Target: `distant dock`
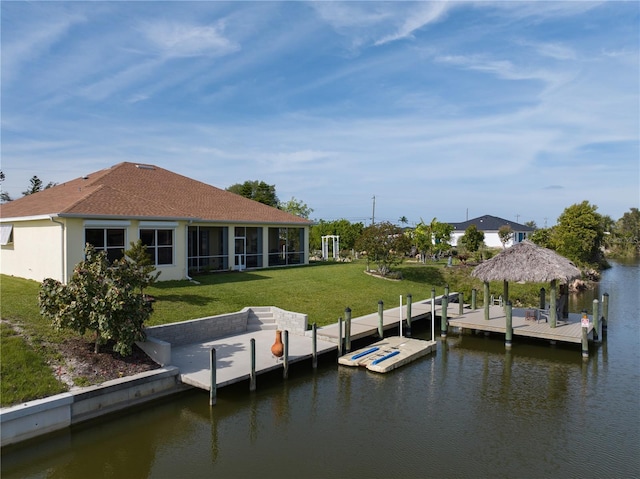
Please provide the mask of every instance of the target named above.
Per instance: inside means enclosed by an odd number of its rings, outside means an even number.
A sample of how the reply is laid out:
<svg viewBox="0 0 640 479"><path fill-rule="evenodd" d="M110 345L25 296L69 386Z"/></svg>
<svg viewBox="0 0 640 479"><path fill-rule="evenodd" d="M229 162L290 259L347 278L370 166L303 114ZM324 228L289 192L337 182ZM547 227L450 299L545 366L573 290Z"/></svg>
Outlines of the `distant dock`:
<svg viewBox="0 0 640 479"><path fill-rule="evenodd" d="M582 334L581 315L576 313L570 313L568 318L559 319L556 327L552 328L550 323L529 319L525 319L527 308L514 308L512 318L513 335L552 341L574 343L580 344L582 340ZM489 320L484 319L484 308L473 310L465 308L462 315L452 314L448 321L449 327L459 328L463 330L471 330L506 334L506 315L502 306L489 306ZM587 332L591 337L595 326L590 318Z"/></svg>

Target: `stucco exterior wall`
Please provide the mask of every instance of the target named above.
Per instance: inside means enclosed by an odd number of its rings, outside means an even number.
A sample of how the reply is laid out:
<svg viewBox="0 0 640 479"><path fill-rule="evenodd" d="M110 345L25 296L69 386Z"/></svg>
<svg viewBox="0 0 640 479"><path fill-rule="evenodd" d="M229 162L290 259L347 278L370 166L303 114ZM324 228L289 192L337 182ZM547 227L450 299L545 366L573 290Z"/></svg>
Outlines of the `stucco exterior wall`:
<svg viewBox="0 0 640 479"><path fill-rule="evenodd" d="M12 222L13 228L13 243L1 246L0 255L0 273L40 281L49 277L63 281L63 234L62 225L44 219L40 220Z"/></svg>
<svg viewBox="0 0 640 479"><path fill-rule="evenodd" d="M53 218L56 220L41 219L12 222L13 228L13 242L0 248L0 273L40 281L46 278L53 278L66 283L73 273L74 268L84 257L86 220L79 218ZM173 224L174 238L173 263L169 265L157 265L156 270L161 272L159 281L188 279L187 254L188 239L187 237L188 225L187 221L167 222ZM144 222L130 219L127 226L122 226L125 230L125 249L129 249L130 243L139 240L139 231ZM229 226L229 266L234 266L234 225L219 224L215 226ZM268 228L274 225L263 225L263 266L268 267ZM306 227L304 231L304 264L308 264L309 252L308 241L310 228ZM99 225L109 225L109 220L99 221ZM161 229L162 222L152 222L158 224Z"/></svg>
<svg viewBox="0 0 640 479"><path fill-rule="evenodd" d="M494 231L484 231L485 237L484 242L487 247L494 248L502 248L503 246L500 240L498 233ZM465 233L464 231L452 233L451 238L451 246L457 246L459 240ZM506 243L505 247L509 247L515 245L515 243L513 238ZM514 232L514 238L518 238L518 232ZM525 233L523 239L526 239L526 233Z"/></svg>

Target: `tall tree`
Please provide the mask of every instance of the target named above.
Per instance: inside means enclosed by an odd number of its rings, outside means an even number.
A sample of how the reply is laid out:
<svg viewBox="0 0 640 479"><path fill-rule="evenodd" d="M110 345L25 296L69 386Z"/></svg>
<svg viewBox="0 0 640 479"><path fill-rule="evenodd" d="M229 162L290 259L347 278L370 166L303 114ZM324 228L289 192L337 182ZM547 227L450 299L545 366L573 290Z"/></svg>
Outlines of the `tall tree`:
<svg viewBox="0 0 640 479"><path fill-rule="evenodd" d="M557 223L553 230L552 240L558 253L582 266L596 266L603 258L601 251L604 237L604 224L603 217L596 211L598 206L590 204L587 200L579 204L575 204L565 209L558 219Z"/></svg>
<svg viewBox="0 0 640 479"><path fill-rule="evenodd" d="M50 182L45 185L35 174L30 180L30 185L28 189L22 192L23 196L27 196L41 191L52 187L57 184L53 182Z"/></svg>
<svg viewBox="0 0 640 479"><path fill-rule="evenodd" d="M459 239L459 243L460 243L465 247L467 251L472 252L477 252L484 240L484 232L477 229L477 226L472 224L465 230L465 234Z"/></svg>
<svg viewBox="0 0 640 479"><path fill-rule="evenodd" d="M239 183L230 186L226 190L273 207L278 207L279 201L276 195L275 185L269 185L263 181L252 180L252 181L248 180L241 184Z"/></svg>
<svg viewBox="0 0 640 479"><path fill-rule="evenodd" d="M618 248L618 253L627 254L640 254L640 210L637 208L631 208L629 212L625 212L623 216L618 220L613 228L614 245Z"/></svg>
<svg viewBox="0 0 640 479"><path fill-rule="evenodd" d="M392 267L401 263L405 255L411 248L411 242L408 236L404 234L400 228L388 222L384 222L371 225L363 230L362 234L356 243L356 248L361 251L365 251L367 256L367 261L373 262L377 265L379 274L385 276L390 272Z"/></svg>
<svg viewBox="0 0 640 479"><path fill-rule="evenodd" d="M531 241L539 246L550 249L555 249L553 242L553 227L551 228L543 228L537 229L528 237Z"/></svg>
<svg viewBox="0 0 640 479"><path fill-rule="evenodd" d="M512 239L513 235L513 231L510 225L502 225L498 230L498 235L501 242L503 246L503 249L506 249L506 243Z"/></svg>
<svg viewBox="0 0 640 479"><path fill-rule="evenodd" d="M293 197L288 201L278 205L279 209L303 218L308 219L310 215L313 211L313 209L309 207L303 202Z"/></svg>
<svg viewBox="0 0 640 479"><path fill-rule="evenodd" d="M327 235L336 235L340 236L340 247L344 250L350 250L355 248L356 241L362 233L364 226L362 222L352 223L345 219L330 221L321 220L310 228L310 248L316 250L321 249L321 237Z"/></svg>
<svg viewBox="0 0 640 479"><path fill-rule="evenodd" d="M431 225L433 236L435 253L438 255L445 253L451 249L450 240L451 242L451 235L454 229L452 225L448 223L439 222L436 218L433 218Z"/></svg>
<svg viewBox="0 0 640 479"><path fill-rule="evenodd" d="M8 193L4 191L0 191L0 203L3 203L12 201L12 199ZM5 178L5 174L0 170L0 183L4 182Z"/></svg>
<svg viewBox="0 0 640 479"><path fill-rule="evenodd" d="M424 260L427 255L438 255L450 249L450 244L451 234L453 230L453 226L447 223L441 223L434 217L428 225L422 219L413 232L414 242Z"/></svg>

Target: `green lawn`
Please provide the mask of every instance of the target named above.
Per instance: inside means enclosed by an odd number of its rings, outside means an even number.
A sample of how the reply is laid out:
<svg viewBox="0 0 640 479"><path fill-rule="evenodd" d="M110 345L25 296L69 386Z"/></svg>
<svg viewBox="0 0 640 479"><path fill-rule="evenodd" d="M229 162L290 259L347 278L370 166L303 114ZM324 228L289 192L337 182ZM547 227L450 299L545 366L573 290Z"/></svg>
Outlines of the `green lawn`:
<svg viewBox="0 0 640 479"><path fill-rule="evenodd" d="M438 296L443 293L445 284L450 284L450 291L462 291L469 302L472 288L478 289L478 307L482 304L482 283L469 277L470 268L445 268L443 263L405 263L399 267L404 279L400 281L389 281L365 274L366 263L362 261L350 263L319 263L306 266L242 272L216 273L194 277L200 284L187 281L159 282L147 291L155 297L154 310L148 325L155 325L238 311L247 306L275 306L286 310L309 314L309 324L315 323L320 326L335 322L343 315L346 307L351 308L353 318L378 311L378 300L383 300L386 308L397 307L400 295L412 294L413 302L430 297L433 286ZM3 326L0 348L2 367L2 405L36 398L57 392L62 388L45 362L55 363L57 358L55 345L74 333L54 330L48 321L40 316L37 299L40 283L0 274L1 317L22 332L17 336L15 329ZM540 285L515 285L510 285L510 296L515 305L537 305ZM502 283L491 283L491 293L498 295L502 293ZM41 388L33 389L33 383L40 384ZM11 372L20 371L16 376Z"/></svg>
<svg viewBox="0 0 640 479"><path fill-rule="evenodd" d="M66 386L57 380L51 369L45 362L45 355L40 353L36 348L31 346L15 331L5 323L0 323L1 354L0 359L0 405L5 406L28 400L46 397L60 393L66 390Z"/></svg>
<svg viewBox="0 0 640 479"><path fill-rule="evenodd" d="M377 310L379 300L383 300L386 308L398 306L400 295L412 294L414 301L430 297L432 284L436 286L438 294L442 294L445 282L442 267L403 267L404 281L389 281L364 274L365 263L325 263L293 268L211 274L194 277L200 284L194 284L186 281L158 283L148 291L157 299L150 324L160 324L237 311L247 306L275 306L284 309L308 314L310 324L314 322L320 326L335 322L343 315L346 307L350 307L354 318Z"/></svg>
<svg viewBox="0 0 640 479"><path fill-rule="evenodd" d="M451 291L463 291L466 301L470 301L472 288L478 289L478 304L481 305L482 283L469 277L470 268L445 268L443 263L430 263L426 265L415 263L405 263L399 267L404 279L400 281L385 280L365 274L366 263L361 261L350 263L320 263L307 266L243 272L217 273L194 277L200 284L183 281L160 282L147 291L157 299L149 325L156 325L237 311L247 306L275 306L287 310L308 314L310 324L314 322L319 326L336 322L347 306L352 309L352 318L378 311L378 300L383 300L386 308L396 307L399 303L399 295L412 294L413 302L430 297L433 286L438 296L443 293L445 284L449 283ZM540 285L510 285L510 295L514 302L536 304ZM502 283L491 283L491 292L496 295L502 294Z"/></svg>

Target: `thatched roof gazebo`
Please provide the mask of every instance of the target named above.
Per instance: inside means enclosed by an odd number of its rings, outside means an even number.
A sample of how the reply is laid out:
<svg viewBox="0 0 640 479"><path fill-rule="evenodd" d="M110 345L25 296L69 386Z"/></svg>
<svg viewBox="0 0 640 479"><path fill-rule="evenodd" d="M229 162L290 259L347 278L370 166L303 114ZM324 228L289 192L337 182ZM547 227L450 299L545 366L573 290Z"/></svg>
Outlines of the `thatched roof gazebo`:
<svg viewBox="0 0 640 479"><path fill-rule="evenodd" d="M529 241L525 240L503 251L494 257L477 266L470 275L485 282L485 297L488 296L488 282L493 281L504 281L504 290L503 301L508 301L508 281L523 282L550 282L550 318L551 327L555 327L556 319L556 282L567 283L573 279L581 276L581 271L570 261L566 258L549 249L541 247ZM485 298L485 315L488 319L488 302Z"/></svg>

